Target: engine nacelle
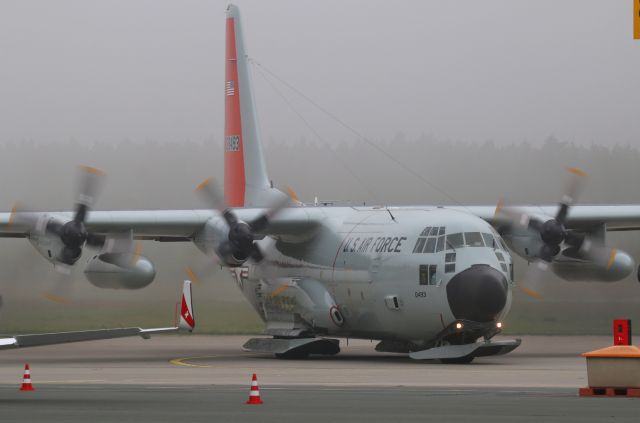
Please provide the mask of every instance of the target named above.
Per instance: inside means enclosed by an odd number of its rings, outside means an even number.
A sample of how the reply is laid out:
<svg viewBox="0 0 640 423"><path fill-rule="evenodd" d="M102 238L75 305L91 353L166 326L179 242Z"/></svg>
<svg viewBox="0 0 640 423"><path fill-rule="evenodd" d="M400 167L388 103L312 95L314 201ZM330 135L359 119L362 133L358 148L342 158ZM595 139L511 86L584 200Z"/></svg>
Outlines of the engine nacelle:
<svg viewBox="0 0 640 423"><path fill-rule="evenodd" d="M46 229L49 224L57 224L61 226L70 221L65 220L57 216L53 216L44 214L38 221L33 229L29 233L29 241L39 254L40 254L48 261L54 264L58 264L62 255L63 250L65 246L60 237L47 232ZM74 263L80 258L82 250L79 248L77 256L70 258L73 262L68 264Z"/></svg>
<svg viewBox="0 0 640 423"><path fill-rule="evenodd" d="M577 255L569 250L563 251L558 260L553 262L551 268L556 275L567 281L586 282L617 282L629 276L635 270L635 263L632 257L624 251L616 250L615 256L610 263L600 264L590 261L580 261L575 259L581 259Z"/></svg>
<svg viewBox="0 0 640 423"><path fill-rule="evenodd" d="M99 288L114 289L127 289L131 290L144 288L152 282L156 273L153 263L145 257L141 256L133 257L133 254L109 253L105 253L99 255L93 256L89 261L84 271L86 277L90 283Z"/></svg>
<svg viewBox="0 0 640 423"><path fill-rule="evenodd" d="M544 244L538 233L531 231L519 231L502 235L503 239L507 242L510 248L519 256L528 260L532 260L536 258Z"/></svg>
<svg viewBox="0 0 640 423"><path fill-rule="evenodd" d="M209 256L213 254L217 255L224 263L232 267L236 267L243 264L245 260L236 260L229 251L220 251L220 246L229 239L229 230L228 226L222 217L216 216L208 220L201 230L195 235L194 242L197 248L205 254Z"/></svg>

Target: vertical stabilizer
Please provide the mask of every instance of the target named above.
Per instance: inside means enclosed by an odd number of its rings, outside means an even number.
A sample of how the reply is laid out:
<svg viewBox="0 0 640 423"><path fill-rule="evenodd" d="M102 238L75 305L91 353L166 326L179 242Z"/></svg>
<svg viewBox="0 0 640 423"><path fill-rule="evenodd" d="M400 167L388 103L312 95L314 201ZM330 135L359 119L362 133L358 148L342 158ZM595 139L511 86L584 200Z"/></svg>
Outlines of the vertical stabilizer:
<svg viewBox="0 0 640 423"><path fill-rule="evenodd" d="M228 5L227 10L226 27L225 90L224 193L226 204L231 207L266 207L282 194L271 187L267 174L257 127L257 120L250 73L243 39L239 11L235 5Z"/></svg>

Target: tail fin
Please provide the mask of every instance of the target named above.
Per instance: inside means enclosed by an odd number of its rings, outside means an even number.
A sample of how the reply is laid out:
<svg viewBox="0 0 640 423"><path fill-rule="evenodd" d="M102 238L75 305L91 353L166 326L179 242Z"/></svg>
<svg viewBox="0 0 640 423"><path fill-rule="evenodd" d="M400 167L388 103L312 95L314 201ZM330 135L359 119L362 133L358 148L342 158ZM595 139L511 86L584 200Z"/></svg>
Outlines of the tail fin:
<svg viewBox="0 0 640 423"><path fill-rule="evenodd" d="M183 330L187 330L190 332L194 329L195 325L195 317L193 313L193 308L191 292L191 281L185 280L183 285L183 289L180 307L179 326L178 324L179 329Z"/></svg>
<svg viewBox="0 0 640 423"><path fill-rule="evenodd" d="M225 121L224 195L226 204L231 207L267 207L276 198L280 198L282 193L272 188L267 174L257 127L257 119L248 62L244 46L239 11L235 5L230 4L227 8L226 28Z"/></svg>

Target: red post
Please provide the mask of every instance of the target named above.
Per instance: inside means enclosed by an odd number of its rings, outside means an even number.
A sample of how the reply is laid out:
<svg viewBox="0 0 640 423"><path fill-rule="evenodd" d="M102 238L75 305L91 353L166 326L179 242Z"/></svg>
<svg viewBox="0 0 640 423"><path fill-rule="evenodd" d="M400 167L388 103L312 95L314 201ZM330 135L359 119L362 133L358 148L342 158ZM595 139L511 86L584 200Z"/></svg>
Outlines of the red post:
<svg viewBox="0 0 640 423"><path fill-rule="evenodd" d="M632 345L631 320L625 319L616 319L613 326L614 336L614 345Z"/></svg>

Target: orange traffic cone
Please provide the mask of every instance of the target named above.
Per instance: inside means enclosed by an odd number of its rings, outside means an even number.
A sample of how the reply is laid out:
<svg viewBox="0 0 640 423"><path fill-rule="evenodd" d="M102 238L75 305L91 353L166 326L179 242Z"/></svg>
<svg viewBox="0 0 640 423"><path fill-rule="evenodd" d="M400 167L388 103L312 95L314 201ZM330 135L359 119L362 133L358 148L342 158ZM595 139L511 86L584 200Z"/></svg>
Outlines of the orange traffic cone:
<svg viewBox="0 0 640 423"><path fill-rule="evenodd" d="M20 388L20 391L33 391L35 390L32 385L31 381L30 370L29 364L25 364L25 366L23 380L22 384Z"/></svg>
<svg viewBox="0 0 640 423"><path fill-rule="evenodd" d="M246 402L246 404L263 404L263 402L260 397L259 389L257 381L257 377L255 373L253 373L251 385L249 398Z"/></svg>

